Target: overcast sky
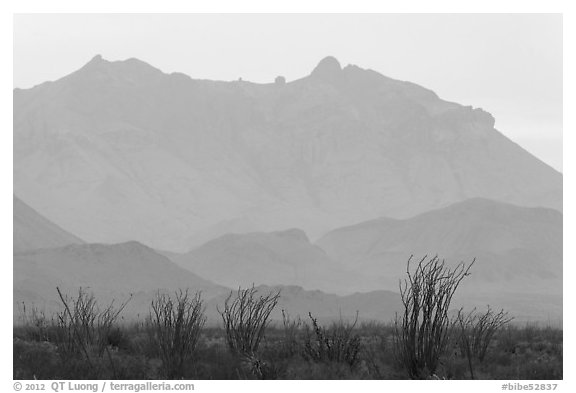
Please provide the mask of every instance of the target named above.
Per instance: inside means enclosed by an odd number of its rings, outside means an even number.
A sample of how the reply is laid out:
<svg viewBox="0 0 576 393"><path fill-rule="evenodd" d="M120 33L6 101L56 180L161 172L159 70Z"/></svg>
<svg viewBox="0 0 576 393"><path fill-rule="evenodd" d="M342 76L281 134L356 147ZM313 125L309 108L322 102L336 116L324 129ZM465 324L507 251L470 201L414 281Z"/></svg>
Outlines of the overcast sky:
<svg viewBox="0 0 576 393"><path fill-rule="evenodd" d="M562 19L561 15L515 14L424 15L372 14L242 14L238 15L98 14L38 14L16 16L14 26L14 87L27 88L48 80L55 80L79 68L98 53L110 61L136 57L166 72L183 72L194 78L226 80L242 79L257 82L270 82L278 75L284 75L289 81L308 75L321 58L329 55L337 57L343 66L350 64L373 69L392 78L411 81L434 90L441 98L485 109L495 116L497 129L556 169L562 171Z"/></svg>

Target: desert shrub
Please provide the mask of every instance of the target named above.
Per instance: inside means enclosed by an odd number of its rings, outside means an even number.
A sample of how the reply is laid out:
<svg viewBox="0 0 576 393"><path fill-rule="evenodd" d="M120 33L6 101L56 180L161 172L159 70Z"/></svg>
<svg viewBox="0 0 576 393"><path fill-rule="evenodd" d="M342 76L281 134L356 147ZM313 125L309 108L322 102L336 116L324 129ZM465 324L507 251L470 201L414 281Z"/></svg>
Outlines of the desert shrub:
<svg viewBox="0 0 576 393"><path fill-rule="evenodd" d="M401 369L395 361L392 350L392 345L394 341L393 334L394 327L390 325L381 323L372 322L370 323L362 323L358 329L358 333L361 338L362 349L360 353L360 361L366 364L371 379L400 379L405 377Z"/></svg>
<svg viewBox="0 0 576 393"><path fill-rule="evenodd" d="M297 355L301 352L300 345L299 335L303 325L302 321L299 317L295 319L291 319L288 313L282 310L283 324L283 333L282 348L284 356L289 357Z"/></svg>
<svg viewBox="0 0 576 393"><path fill-rule="evenodd" d="M362 321L356 329L358 334L362 337L373 337L392 338L395 330L395 327L393 323L386 323L379 321L369 320L371 321Z"/></svg>
<svg viewBox="0 0 576 393"><path fill-rule="evenodd" d="M354 331L358 318L358 314L356 314L356 318L353 323L344 322L341 318L338 322L333 322L331 326L327 328L320 326L315 318L309 313L312 325L312 327L307 327L307 332L304 347L304 354L305 358L318 362L329 362L344 363L352 367L357 365L361 345L360 338Z"/></svg>
<svg viewBox="0 0 576 393"><path fill-rule="evenodd" d="M58 344L58 349L62 357L66 362L71 361L78 356L83 357L93 376L97 376L103 362L94 358L102 358L105 352L112 370L115 369L109 350L109 336L119 315L131 299L129 298L116 309L113 302L105 308L101 310L98 306L95 296L86 292L80 287L77 297L70 299L62 294L57 286L57 291L64 307L64 310L56 314L57 320L57 329L59 337Z"/></svg>
<svg viewBox="0 0 576 393"><path fill-rule="evenodd" d="M111 347L116 348L120 350L131 350L131 343L129 338L125 331L119 327L113 327L108 333L106 339L106 344Z"/></svg>
<svg viewBox="0 0 576 393"><path fill-rule="evenodd" d="M257 296L257 290L253 287L245 290L239 289L237 292L236 297L232 298L234 292L231 292L225 302L223 311L219 311L223 320L226 333L226 340L228 345L232 352L239 353L256 353L259 345L264 335L268 322L269 315L275 307L279 299L280 293Z"/></svg>
<svg viewBox="0 0 576 393"><path fill-rule="evenodd" d="M60 358L57 351L57 347L53 344L48 342L28 341L16 338L13 343L13 379L49 379L61 376L61 367Z"/></svg>
<svg viewBox="0 0 576 393"><path fill-rule="evenodd" d="M522 364L519 368L519 373L515 378L527 380L559 380L563 379L562 363L558 361L554 361L543 359L537 359Z"/></svg>
<svg viewBox="0 0 576 393"><path fill-rule="evenodd" d="M431 379L454 380L468 379L469 375L469 371L467 359L458 354L448 351L441 356L437 369L433 375L427 378Z"/></svg>
<svg viewBox="0 0 576 393"><path fill-rule="evenodd" d="M193 297L189 295L188 290L184 291L177 291L174 298L168 295L158 293L156 299L152 301L150 314L151 336L152 344L157 350L162 362L162 370L165 377L169 379L181 378L184 373L184 363L193 356L202 329L206 320L203 303L200 293L196 293Z"/></svg>
<svg viewBox="0 0 576 393"><path fill-rule="evenodd" d="M43 311L33 304L28 306L24 303L22 303L19 308L20 314L20 329L23 338L36 341L50 341L54 338L53 336L52 321L48 319Z"/></svg>
<svg viewBox="0 0 576 393"><path fill-rule="evenodd" d="M451 323L448 313L452 297L463 278L469 275L469 271L474 262L467 266L463 262L453 269L446 266L444 261L436 256L426 261L427 256L420 260L414 272L410 272L410 264L412 257L408 260L406 273L408 278L400 283L400 292L404 311L402 317L396 316L395 323L395 356L412 379L425 378L435 373L441 356L448 348L449 340L449 331Z"/></svg>
<svg viewBox="0 0 576 393"><path fill-rule="evenodd" d="M533 342L537 340L541 334L541 330L536 322L528 322L518 330L519 339L520 341Z"/></svg>
<svg viewBox="0 0 576 393"><path fill-rule="evenodd" d="M519 342L519 330L517 326L511 324L506 326L497 333L495 338L497 343L498 348L502 351L506 353L512 354L516 353Z"/></svg>
<svg viewBox="0 0 576 393"><path fill-rule="evenodd" d="M461 352L468 360L470 375L474 380L474 361L483 362L490 344L496 332L505 325L510 322L513 318L508 317L508 314L502 310L496 314L488 305L487 312L480 314L474 309L466 315L461 308L457 316L458 324L460 328L459 337L459 344Z"/></svg>
<svg viewBox="0 0 576 393"><path fill-rule="evenodd" d="M241 366L238 357L230 352L226 345L216 344L206 345L202 339L197 349L197 360L192 366L193 377L197 379L213 380L211 379L222 380L246 379L246 376L241 373ZM251 373L248 377L252 377Z"/></svg>
<svg viewBox="0 0 576 393"><path fill-rule="evenodd" d="M242 367L262 379L266 378L267 370L267 365L258 355L258 348L265 332L270 314L276 306L280 296L280 292L259 295L253 285L250 289L238 289L235 297L232 291L225 301L224 310L218 310L224 323L227 344L231 352L240 358Z"/></svg>
<svg viewBox="0 0 576 393"><path fill-rule="evenodd" d="M542 329L542 337L544 340L553 344L562 344L563 342L563 330L560 328L547 325L543 328Z"/></svg>
<svg viewBox="0 0 576 393"><path fill-rule="evenodd" d="M156 375L154 368L149 360L145 357L141 355L132 355L122 351L114 351L111 355L115 366L114 375L110 375L110 378L114 377L114 379L127 380L142 380L158 378L162 378L162 375Z"/></svg>
<svg viewBox="0 0 576 393"><path fill-rule="evenodd" d="M355 380L368 379L369 377L367 370L365 368L361 367L350 368L346 363L338 362L303 362L301 361L292 363L288 369L286 375L286 379L303 380Z"/></svg>
<svg viewBox="0 0 576 393"><path fill-rule="evenodd" d="M143 379L158 378L152 371L147 359L142 356L133 356L120 351L109 351L110 357L91 357L89 362L85 357L76 357L69 359L62 359L56 344L49 342L27 341L15 338L13 346L13 379L24 379L28 380L37 379Z"/></svg>

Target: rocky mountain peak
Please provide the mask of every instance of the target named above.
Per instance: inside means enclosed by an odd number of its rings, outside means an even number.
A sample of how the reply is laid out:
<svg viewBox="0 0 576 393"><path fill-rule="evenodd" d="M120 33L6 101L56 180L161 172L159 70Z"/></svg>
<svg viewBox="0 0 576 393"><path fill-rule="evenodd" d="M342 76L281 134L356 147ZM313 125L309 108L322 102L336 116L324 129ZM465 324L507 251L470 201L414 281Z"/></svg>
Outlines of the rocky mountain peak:
<svg viewBox="0 0 576 393"><path fill-rule="evenodd" d="M319 63L312 72L311 75L312 77L331 82L337 79L341 75L342 68L339 62L335 57L331 56L327 56L319 62Z"/></svg>
<svg viewBox="0 0 576 393"><path fill-rule="evenodd" d="M90 78L97 78L101 83L103 79L130 81L133 82L139 81L144 82L148 82L154 78L163 75L162 71L141 60L134 58L118 61L110 61L105 59L98 53L75 74Z"/></svg>

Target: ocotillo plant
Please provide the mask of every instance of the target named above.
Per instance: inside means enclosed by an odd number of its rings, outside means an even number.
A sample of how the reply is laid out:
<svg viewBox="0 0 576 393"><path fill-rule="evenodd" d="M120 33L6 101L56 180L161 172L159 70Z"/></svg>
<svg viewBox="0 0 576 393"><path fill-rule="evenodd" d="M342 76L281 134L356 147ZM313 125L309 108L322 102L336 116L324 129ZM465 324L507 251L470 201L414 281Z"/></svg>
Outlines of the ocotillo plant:
<svg viewBox="0 0 576 393"><path fill-rule="evenodd" d="M158 351L162 362L162 368L165 378L174 379L183 377L185 362L192 357L202 329L206 321L203 303L200 292L191 297L187 291L178 290L174 298L168 295L158 293L156 299L152 301L150 313L151 337L154 345Z"/></svg>
<svg viewBox="0 0 576 393"><path fill-rule="evenodd" d="M406 271L408 278L400 282L400 292L404 310L402 317L396 316L395 325L395 353L399 362L407 371L411 379L423 378L433 375L437 368L440 357L445 351L448 345L450 321L448 313L452 297L463 278L469 275L469 271L475 260L467 266L462 262L454 270L448 267L436 256L426 261L427 257L421 259L414 272L409 271L412 255L408 261Z"/></svg>
<svg viewBox="0 0 576 393"><path fill-rule="evenodd" d="M234 352L243 353L256 353L265 331L268 321L269 316L275 307L280 297L280 292L257 296L257 291L254 286L244 290L239 288L234 298L232 291L225 302L223 311L219 311L223 320L226 333L226 337L229 348Z"/></svg>
<svg viewBox="0 0 576 393"><path fill-rule="evenodd" d="M81 287L77 297L69 300L57 286L57 292L64 307L63 311L57 313L57 321L59 340L62 344L58 347L64 359L70 360L79 355L83 355L91 368L95 368L92 360L93 354L101 358L106 351L112 368L114 371L114 364L108 348L108 341L110 334L119 315L130 301L132 296L123 303L118 308L114 307L114 301L103 310L99 309L95 295L85 292Z"/></svg>
<svg viewBox="0 0 576 393"><path fill-rule="evenodd" d="M469 365L470 376L474 380L474 369L473 365L475 360L483 362L492 339L497 331L512 320L513 318L508 316L508 313L503 310L496 313L488 306L487 311L483 314L477 313L475 308L466 315L460 308L457 318L458 324L460 328L459 343L462 354L467 357Z"/></svg>
<svg viewBox="0 0 576 393"><path fill-rule="evenodd" d="M257 355L258 348L268 324L268 319L271 313L277 304L280 297L280 292L272 293L265 295L258 295L256 288L253 285L252 288L244 289L239 288L235 295L232 291L224 303L224 310L218 310L221 315L224 324L226 335L226 340L231 352L243 359L248 363L248 368L258 377L262 377L264 372L264 365Z"/></svg>

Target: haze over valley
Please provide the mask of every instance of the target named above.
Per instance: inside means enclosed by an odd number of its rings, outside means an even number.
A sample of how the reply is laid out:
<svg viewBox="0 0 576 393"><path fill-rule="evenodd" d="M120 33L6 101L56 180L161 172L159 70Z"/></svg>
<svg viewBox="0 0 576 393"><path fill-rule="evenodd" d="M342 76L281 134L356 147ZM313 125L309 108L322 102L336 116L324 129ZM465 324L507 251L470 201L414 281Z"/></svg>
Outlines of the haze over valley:
<svg viewBox="0 0 576 393"><path fill-rule="evenodd" d="M81 285L107 300L133 298L126 310L127 317L143 316L154 293L185 288L201 291L209 306L207 314L212 321L219 319L215 309L233 289L255 285L262 291L281 290L281 305L293 315L305 315L312 310L320 319L358 314L364 319L390 320L401 307L397 283L405 277L407 259L438 255L452 265L477 259L455 302L465 305L490 305L508 310L519 320L562 320L562 174L521 148L495 128L494 116L482 109L445 101L431 90L410 82L392 79L370 69L354 65L343 66L333 56L324 58L300 79L288 82L282 77L263 85L241 80L227 82L196 79L181 73L168 74L136 58L111 62L97 55L82 68L58 80L14 92L14 306L32 302L52 311L59 306L56 286L71 294Z"/></svg>

